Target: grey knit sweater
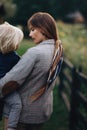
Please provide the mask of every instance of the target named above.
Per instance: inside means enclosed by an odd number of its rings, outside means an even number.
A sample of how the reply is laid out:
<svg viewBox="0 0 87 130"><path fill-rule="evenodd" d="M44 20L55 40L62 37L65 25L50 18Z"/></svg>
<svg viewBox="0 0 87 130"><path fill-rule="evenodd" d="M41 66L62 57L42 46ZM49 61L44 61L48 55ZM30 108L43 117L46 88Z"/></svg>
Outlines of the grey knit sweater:
<svg viewBox="0 0 87 130"><path fill-rule="evenodd" d="M32 103L30 102L29 97L41 87L46 83L47 78L49 69L52 61L54 49L54 41L55 40L51 39L42 42L34 47L31 48L27 50L27 51L21 58L19 62L15 65L11 71L6 74L6 76L0 80L0 92L2 89L3 85L10 81L15 81L20 84L19 91L22 100L23 106L23 108L21 113L19 122L26 123L42 123L48 120L50 117L52 113L53 109L53 93L52 93L54 85L52 85L48 91L41 97L39 99Z"/></svg>

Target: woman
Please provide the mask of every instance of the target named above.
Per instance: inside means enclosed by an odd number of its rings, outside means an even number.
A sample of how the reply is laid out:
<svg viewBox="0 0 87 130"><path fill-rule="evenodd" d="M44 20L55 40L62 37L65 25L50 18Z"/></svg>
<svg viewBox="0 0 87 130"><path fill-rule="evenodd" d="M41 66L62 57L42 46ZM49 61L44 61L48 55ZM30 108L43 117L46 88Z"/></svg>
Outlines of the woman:
<svg viewBox="0 0 87 130"><path fill-rule="evenodd" d="M32 95L38 91L42 87L46 85L48 77L49 71L53 58L54 54L59 47L59 40L57 30L56 23L52 16L50 14L42 12L38 12L33 15L33 17L32 15L28 21L28 27L30 31L29 35L33 40L35 42L36 46L29 49L27 51L22 57L20 61L17 64L10 72L8 72L6 76L0 80L0 83L1 95L4 96L13 91L17 88L21 88L19 90L19 92L22 100L23 106L18 126L18 130L41 130L43 125L50 117L52 113L53 109L53 91L54 85L50 86L46 93L45 93L36 100L32 102L31 99Z"/></svg>

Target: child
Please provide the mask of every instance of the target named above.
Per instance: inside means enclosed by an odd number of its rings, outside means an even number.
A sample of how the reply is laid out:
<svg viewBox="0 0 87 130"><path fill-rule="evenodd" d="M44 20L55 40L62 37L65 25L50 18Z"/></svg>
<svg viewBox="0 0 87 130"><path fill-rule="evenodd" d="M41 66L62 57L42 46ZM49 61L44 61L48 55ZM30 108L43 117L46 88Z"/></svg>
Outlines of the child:
<svg viewBox="0 0 87 130"><path fill-rule="evenodd" d="M9 23L6 22L0 25L0 78L1 78L5 75L6 75L7 72L18 62L20 58L15 51L16 49L17 51L20 42L22 41L23 37L23 32L18 28L9 24ZM18 93L19 92L15 92L9 95L10 96L5 97L4 111L4 115L6 124L7 124L9 125L5 126L5 130L14 130L16 129L20 114L22 108L21 99Z"/></svg>

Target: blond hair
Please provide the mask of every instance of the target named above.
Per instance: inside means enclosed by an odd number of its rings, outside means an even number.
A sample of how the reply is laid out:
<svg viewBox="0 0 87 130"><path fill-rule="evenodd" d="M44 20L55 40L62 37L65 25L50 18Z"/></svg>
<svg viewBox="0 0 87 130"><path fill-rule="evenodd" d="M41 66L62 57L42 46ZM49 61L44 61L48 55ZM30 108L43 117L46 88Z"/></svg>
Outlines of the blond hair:
<svg viewBox="0 0 87 130"><path fill-rule="evenodd" d="M6 22L0 25L0 51L4 54L8 53L12 51L14 51L18 48L19 44L22 40L24 35L23 34L22 30L17 27L14 26Z"/></svg>

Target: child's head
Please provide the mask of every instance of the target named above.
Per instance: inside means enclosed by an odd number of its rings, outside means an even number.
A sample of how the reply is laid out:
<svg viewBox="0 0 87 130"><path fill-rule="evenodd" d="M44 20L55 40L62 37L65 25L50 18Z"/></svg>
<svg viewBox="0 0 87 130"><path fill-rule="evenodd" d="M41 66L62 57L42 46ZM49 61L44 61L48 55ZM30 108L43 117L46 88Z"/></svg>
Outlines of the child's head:
<svg viewBox="0 0 87 130"><path fill-rule="evenodd" d="M18 47L20 42L22 41L23 37L23 32L21 31L22 30L14 26L9 24L9 23L6 22L0 25L0 51L4 54L8 53L12 51L15 51Z"/></svg>

